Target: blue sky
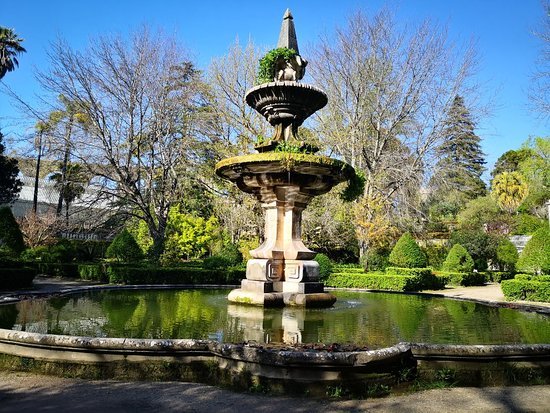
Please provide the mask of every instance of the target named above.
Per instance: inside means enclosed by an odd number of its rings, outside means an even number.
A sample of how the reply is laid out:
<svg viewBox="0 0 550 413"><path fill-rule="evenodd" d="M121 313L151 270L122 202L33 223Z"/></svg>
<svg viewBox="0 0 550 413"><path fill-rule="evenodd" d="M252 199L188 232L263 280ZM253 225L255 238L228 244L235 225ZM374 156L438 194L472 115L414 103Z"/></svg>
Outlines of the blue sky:
<svg viewBox="0 0 550 413"><path fill-rule="evenodd" d="M341 0L337 2L321 0L315 1L296 0L278 1L193 1L159 0L155 2L138 0L96 0L92 2L58 0L6 2L1 7L0 25L14 29L25 40L23 44L28 52L21 56L19 69L6 75L3 81L24 99L38 106L36 96L41 92L34 78L35 69L47 69L46 52L50 43L58 37L65 38L73 48L84 48L90 38L103 34L127 33L145 23L175 34L192 53L200 67L206 69L211 59L224 54L237 37L244 43L250 38L259 46L275 47L283 13L288 6L292 10L300 44L305 46L315 41L320 34L331 31L335 25L343 25L347 16L359 8L368 13L374 13L387 3L394 11L399 22L403 24L415 24L426 18L448 25L450 37L460 43L476 38L481 60L478 80L486 85L488 95L495 95L492 116L481 121L476 132L483 139L482 144L490 167L501 154L510 149L516 149L530 136L550 136L549 127L535 118L527 109L527 94L530 74L534 69L540 43L532 33L540 26L544 15L541 0L422 0L364 1ZM0 126L4 134L16 137L30 132L33 121L25 118L4 95L0 95Z"/></svg>

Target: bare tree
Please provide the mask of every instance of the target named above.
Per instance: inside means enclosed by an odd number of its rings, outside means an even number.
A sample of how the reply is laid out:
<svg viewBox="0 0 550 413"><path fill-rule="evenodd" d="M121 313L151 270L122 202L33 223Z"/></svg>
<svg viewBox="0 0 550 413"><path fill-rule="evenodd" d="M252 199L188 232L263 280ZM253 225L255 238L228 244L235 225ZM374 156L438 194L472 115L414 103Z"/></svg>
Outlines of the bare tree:
<svg viewBox="0 0 550 413"><path fill-rule="evenodd" d="M243 48L237 40L229 49L227 54L212 61L208 73L208 78L213 98L212 113L216 122L212 122L213 130L212 146L217 160L227 157L251 152L254 144L262 137L266 137L271 127L256 111L246 104L245 96L247 91L255 85L260 54L257 48L250 42ZM215 185L220 196L214 200L214 210L222 225L229 233L233 242L237 242L243 236L260 236L263 229L261 222L261 210L252 196L236 190L232 184L225 181L218 181Z"/></svg>
<svg viewBox="0 0 550 413"><path fill-rule="evenodd" d="M316 129L328 147L365 175L366 181L363 199L356 209L356 220L368 226L377 219L376 213L402 215L406 211L418 212L418 194L433 161L433 150L440 139L445 114L455 95L469 96L473 90L468 82L475 66L475 53L471 45L462 52L449 43L445 30L426 21L413 30L400 28L387 10L370 17L358 12L349 19L347 27L337 29L334 37L323 37L312 52L310 72L316 83L327 92L329 103L326 109L320 112L316 120ZM371 232L358 230L362 254L367 249Z"/></svg>
<svg viewBox="0 0 550 413"><path fill-rule="evenodd" d="M62 40L57 41L50 50L51 70L38 75L42 85L55 94L65 96L88 120L86 132L72 130L72 157L87 168L101 196L112 201L126 213L145 220L154 241L153 253L158 257L162 251L169 208L183 196L186 181L191 178L204 148L202 131L208 106L205 96L205 86L198 71L173 38L153 33L145 28L132 35L130 40L126 41L119 37L102 37L97 39L83 52L73 50ZM75 123L73 129L81 127Z"/></svg>
<svg viewBox="0 0 550 413"><path fill-rule="evenodd" d="M532 76L531 85L529 92L529 97L531 104L531 108L542 120L547 121L550 119L550 3L546 0L543 4L544 12L544 19L541 28L534 34L541 40L542 46L538 60L536 69Z"/></svg>
<svg viewBox="0 0 550 413"><path fill-rule="evenodd" d="M251 152L251 146L261 137L265 137L269 132L270 126L256 111L246 104L245 97L247 91L255 85L260 54L256 47L250 42L244 47L240 46L238 39L230 48L227 54L219 58L212 60L208 73L208 79L211 86L214 100L212 108L216 118L216 134L219 140L220 148L218 152L220 157Z"/></svg>

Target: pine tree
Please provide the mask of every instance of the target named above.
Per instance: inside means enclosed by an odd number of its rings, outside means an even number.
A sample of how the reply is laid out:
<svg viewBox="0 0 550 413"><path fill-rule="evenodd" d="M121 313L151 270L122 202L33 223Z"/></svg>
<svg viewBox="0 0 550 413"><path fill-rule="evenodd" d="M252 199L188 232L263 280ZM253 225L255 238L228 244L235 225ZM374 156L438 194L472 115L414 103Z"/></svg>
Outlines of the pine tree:
<svg viewBox="0 0 550 413"><path fill-rule="evenodd" d="M0 205L9 203L16 199L21 189L22 183L17 177L19 173L18 163L16 159L4 156L4 151L5 147L2 143L3 135L0 131Z"/></svg>
<svg viewBox="0 0 550 413"><path fill-rule="evenodd" d="M466 107L463 98L457 94L448 112L443 131L443 142L435 149L439 160L436 165L434 174L430 182L432 197L440 201L448 198L459 204L486 194L486 187L481 177L484 170L485 159L480 144L480 137L474 133L475 124L469 111Z"/></svg>

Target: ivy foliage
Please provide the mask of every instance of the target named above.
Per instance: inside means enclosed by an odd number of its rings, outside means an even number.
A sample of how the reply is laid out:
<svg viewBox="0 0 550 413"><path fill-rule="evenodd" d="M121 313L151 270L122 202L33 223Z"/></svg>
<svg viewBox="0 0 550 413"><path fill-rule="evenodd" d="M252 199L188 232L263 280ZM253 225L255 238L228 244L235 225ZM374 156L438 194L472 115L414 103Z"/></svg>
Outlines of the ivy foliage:
<svg viewBox="0 0 550 413"><path fill-rule="evenodd" d="M122 262L132 263L143 259L143 252L133 236L128 230L125 229L115 237L109 246L106 251L106 257Z"/></svg>
<svg viewBox="0 0 550 413"><path fill-rule="evenodd" d="M462 245L457 243L451 249L448 254L442 267L443 271L449 271L453 272L466 273L473 271L474 267L474 261L471 256L466 249Z"/></svg>
<svg viewBox="0 0 550 413"><path fill-rule="evenodd" d="M357 199L363 195L365 188L366 177L362 171L356 171L355 172L348 182L347 186L341 194L341 198L346 202L351 202Z"/></svg>
<svg viewBox="0 0 550 413"><path fill-rule="evenodd" d="M536 231L526 245L520 256L516 265L519 271L534 274L550 274L550 229L546 226Z"/></svg>
<svg viewBox="0 0 550 413"><path fill-rule="evenodd" d="M424 268L427 264L427 259L425 254L416 242L410 233L406 231L400 238L390 253L389 260L391 264L397 267L410 268Z"/></svg>
<svg viewBox="0 0 550 413"><path fill-rule="evenodd" d="M294 49L284 48L277 48L271 50L267 52L265 56L260 59L259 64L259 69L257 79L258 84L273 82L275 79L275 67L278 60L283 59L287 62L298 54Z"/></svg>

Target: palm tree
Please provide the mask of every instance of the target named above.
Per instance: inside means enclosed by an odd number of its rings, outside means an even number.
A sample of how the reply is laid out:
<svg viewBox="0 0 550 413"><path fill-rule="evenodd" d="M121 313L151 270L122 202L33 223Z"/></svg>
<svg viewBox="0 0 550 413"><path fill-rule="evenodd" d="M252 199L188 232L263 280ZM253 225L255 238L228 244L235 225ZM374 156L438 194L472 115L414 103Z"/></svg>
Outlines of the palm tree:
<svg viewBox="0 0 550 413"><path fill-rule="evenodd" d="M6 73L14 70L19 64L16 56L20 53L27 52L20 44L23 40L17 36L13 30L4 27L0 27L0 80L4 77Z"/></svg>
<svg viewBox="0 0 550 413"><path fill-rule="evenodd" d="M67 180L67 168L70 161L70 157L72 142L71 138L75 124L78 124L85 129L88 123L88 118L82 104L68 98L60 94L59 99L62 105L62 109L54 111L50 113L48 122L54 130L60 124L64 123L65 127L62 140L63 150L63 160L61 166L60 178L58 179L60 187L62 188ZM56 213L59 217L62 212L63 197L64 189L61 188Z"/></svg>
<svg viewBox="0 0 550 413"><path fill-rule="evenodd" d="M64 172L56 172L49 177L50 181L55 181L54 188L59 191L60 196L65 204L65 215L66 223L68 226L69 220L69 208L71 203L76 199L81 197L85 191L85 186L89 181L87 176L81 165L73 163L68 163Z"/></svg>

